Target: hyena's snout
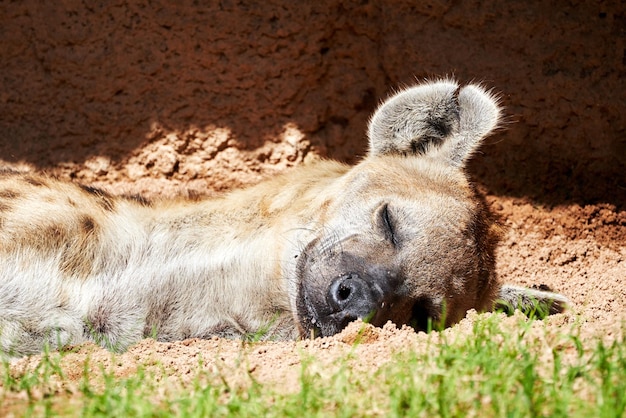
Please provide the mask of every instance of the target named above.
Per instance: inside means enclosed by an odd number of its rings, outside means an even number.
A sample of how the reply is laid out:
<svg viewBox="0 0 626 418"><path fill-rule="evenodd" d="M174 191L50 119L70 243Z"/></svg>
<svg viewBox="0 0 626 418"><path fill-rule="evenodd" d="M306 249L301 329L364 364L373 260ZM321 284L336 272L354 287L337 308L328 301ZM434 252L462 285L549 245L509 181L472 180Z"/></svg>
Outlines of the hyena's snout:
<svg viewBox="0 0 626 418"><path fill-rule="evenodd" d="M389 321L399 326L407 324L416 327L421 326L427 317L435 316L431 310L432 304L425 298L416 299L405 295L406 286L394 276L385 275L381 276L363 276L357 273L351 273L340 276L332 281L326 296L326 303L332 313L326 319L331 324L329 328L339 332L354 320L361 319L376 326L383 326Z"/></svg>
<svg viewBox="0 0 626 418"><path fill-rule="evenodd" d="M318 268L308 268L300 285L298 303L298 317L302 330L303 336L329 336L340 332L352 321L360 319L375 326L382 326L390 321L399 326L415 322L416 316L432 315L424 310L425 303L409 294L407 284L394 269L377 264L368 263L364 260L345 255L335 268L326 269ZM317 274L306 274L312 272Z"/></svg>
<svg viewBox="0 0 626 418"><path fill-rule="evenodd" d="M352 273L339 277L332 281L326 296L326 302L333 313L329 316L335 321L337 328L342 329L350 322L357 319L371 319L384 302L385 291L378 285L369 282L356 273Z"/></svg>
<svg viewBox="0 0 626 418"><path fill-rule="evenodd" d="M325 303L315 309L319 316L318 326L323 336L339 332L354 320L360 319L373 325L381 327L388 322L393 322L396 326L409 325L420 330L425 330L428 318L435 319L438 315L433 301L426 297L415 298L407 295L406 283L395 275L387 271L387 274L372 274L354 272L341 275L332 280L326 292Z"/></svg>
<svg viewBox="0 0 626 418"><path fill-rule="evenodd" d="M362 277L356 273L351 273L339 277L332 281L326 296L326 302L333 313L328 317L338 332L340 331L357 318L376 326L381 327L388 322L392 322L397 326L408 325L419 331L425 331L441 316L440 307L432 297L424 296L416 297L407 295L407 283L394 276Z"/></svg>

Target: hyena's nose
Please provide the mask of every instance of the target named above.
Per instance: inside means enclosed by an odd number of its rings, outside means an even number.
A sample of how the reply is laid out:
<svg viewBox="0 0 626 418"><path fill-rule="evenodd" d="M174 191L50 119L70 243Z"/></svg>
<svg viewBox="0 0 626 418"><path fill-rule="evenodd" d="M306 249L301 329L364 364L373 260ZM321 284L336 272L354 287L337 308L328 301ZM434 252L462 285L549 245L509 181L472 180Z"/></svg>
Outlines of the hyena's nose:
<svg viewBox="0 0 626 418"><path fill-rule="evenodd" d="M330 285L327 295L327 302L334 314L333 316L341 321L351 321L360 318L362 319L367 318L373 313L376 308L381 295L377 295L378 292L374 289L363 279L358 275L354 273L336 278Z"/></svg>

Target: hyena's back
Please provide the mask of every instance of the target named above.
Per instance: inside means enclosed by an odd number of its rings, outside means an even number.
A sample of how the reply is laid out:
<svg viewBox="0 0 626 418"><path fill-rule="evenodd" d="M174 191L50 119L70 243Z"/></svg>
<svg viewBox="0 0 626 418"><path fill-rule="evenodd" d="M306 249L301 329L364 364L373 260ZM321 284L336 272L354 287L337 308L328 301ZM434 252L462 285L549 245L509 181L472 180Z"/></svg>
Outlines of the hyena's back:
<svg viewBox="0 0 626 418"><path fill-rule="evenodd" d="M97 189L81 188L73 184L58 182L48 178L31 174L5 173L0 179L0 251L5 254L22 253L31 257L60 257L62 271L66 276L87 275L93 267L94 257L90 257L101 238L101 224L114 209L114 200Z"/></svg>

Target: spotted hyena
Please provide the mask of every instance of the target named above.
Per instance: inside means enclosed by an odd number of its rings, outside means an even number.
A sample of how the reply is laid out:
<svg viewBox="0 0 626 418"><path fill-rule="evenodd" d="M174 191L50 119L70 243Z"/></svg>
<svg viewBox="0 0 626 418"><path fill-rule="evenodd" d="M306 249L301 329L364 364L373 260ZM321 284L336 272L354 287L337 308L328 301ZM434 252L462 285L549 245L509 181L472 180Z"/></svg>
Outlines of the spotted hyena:
<svg viewBox="0 0 626 418"><path fill-rule="evenodd" d="M113 196L104 191L35 174L6 171L0 174L0 350L10 357L40 352L45 345L53 348L92 340L119 352L146 336L165 341L216 336L239 337L255 334L271 338L292 338L334 335L351 321L361 317L380 327L388 321L424 329L431 320L449 326L462 318L468 309L491 310L499 298L515 306L536 299L550 304L552 312L562 311L567 299L555 294L499 285L494 270L494 250L499 237L485 206L469 182L463 167L483 138L497 126L500 110L492 95L476 85L461 87L448 80L428 83L403 90L382 104L372 117L369 128L369 154L355 167L327 160L303 166L278 177L219 198L197 201L175 200L153 201Z"/></svg>

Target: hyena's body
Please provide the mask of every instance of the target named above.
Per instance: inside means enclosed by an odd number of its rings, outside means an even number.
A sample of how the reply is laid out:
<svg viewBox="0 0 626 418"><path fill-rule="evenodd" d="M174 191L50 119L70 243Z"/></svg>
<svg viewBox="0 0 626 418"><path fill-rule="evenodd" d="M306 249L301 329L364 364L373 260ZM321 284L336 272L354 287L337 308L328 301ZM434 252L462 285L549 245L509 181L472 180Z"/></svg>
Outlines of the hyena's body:
<svg viewBox="0 0 626 418"><path fill-rule="evenodd" d="M148 202L137 198L113 197L101 191L32 174L0 173L0 351L13 357L40 351L46 344L55 347L91 340L118 351L148 335L164 341L213 336L242 336L259 333L278 338L334 334L355 318L366 318L380 326L388 320L422 329L429 318L454 324L471 308L490 310L499 294L514 303L529 294L512 287L500 289L494 274L494 252L497 238L483 205L464 175L463 165L482 138L496 126L499 111L492 97L476 86L460 89L454 82L440 82L412 88L387 101L375 114L370 125L370 155L354 167L332 162L318 162L252 187L212 200ZM551 293L549 299L557 302L555 312L566 301Z"/></svg>

